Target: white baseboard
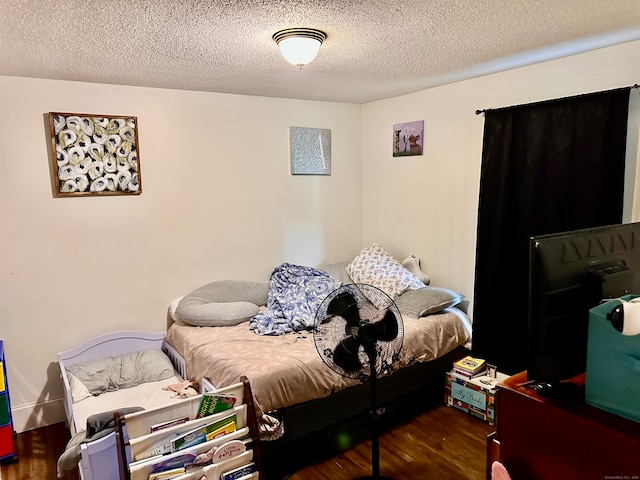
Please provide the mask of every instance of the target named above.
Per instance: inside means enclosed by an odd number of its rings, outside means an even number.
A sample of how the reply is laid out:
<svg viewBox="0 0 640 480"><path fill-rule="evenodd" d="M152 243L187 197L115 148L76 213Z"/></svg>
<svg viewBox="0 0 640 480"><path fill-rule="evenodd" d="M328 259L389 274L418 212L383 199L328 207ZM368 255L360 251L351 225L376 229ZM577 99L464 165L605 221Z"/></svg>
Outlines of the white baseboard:
<svg viewBox="0 0 640 480"><path fill-rule="evenodd" d="M66 421L64 406L62 398L54 400L21 406L11 409L12 414L13 426L16 433L19 433Z"/></svg>

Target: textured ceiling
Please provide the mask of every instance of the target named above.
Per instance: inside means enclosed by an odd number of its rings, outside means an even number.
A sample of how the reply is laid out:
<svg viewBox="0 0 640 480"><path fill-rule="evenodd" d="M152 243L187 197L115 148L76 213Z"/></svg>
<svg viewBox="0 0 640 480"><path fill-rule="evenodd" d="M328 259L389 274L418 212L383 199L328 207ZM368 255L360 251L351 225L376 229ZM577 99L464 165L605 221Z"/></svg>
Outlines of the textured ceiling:
<svg viewBox="0 0 640 480"><path fill-rule="evenodd" d="M392 97L442 84L640 38L640 0L235 0L0 0L0 74L66 80L357 103ZM324 30L328 36L314 62L300 70L284 61L271 37L279 29L302 26Z"/></svg>

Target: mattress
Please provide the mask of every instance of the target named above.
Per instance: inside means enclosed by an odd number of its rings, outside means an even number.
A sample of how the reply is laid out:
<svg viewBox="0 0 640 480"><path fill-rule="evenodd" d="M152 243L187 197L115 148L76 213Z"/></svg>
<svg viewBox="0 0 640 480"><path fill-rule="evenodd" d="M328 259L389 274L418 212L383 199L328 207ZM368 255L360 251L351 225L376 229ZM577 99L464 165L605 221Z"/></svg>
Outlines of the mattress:
<svg viewBox="0 0 640 480"><path fill-rule="evenodd" d="M204 376L217 388L238 382L242 375L246 376L251 384L258 415L315 399L324 397L362 382L338 374L325 365L316 350L312 333L306 331L276 336L260 336L250 330L248 323L222 327L195 327L178 320L167 331L165 340L185 358L189 380L199 383ZM451 307L439 313L419 318L403 316L404 340L399 360L392 365L395 370L420 362L429 362L468 342L470 338L470 320L461 310Z"/></svg>
<svg viewBox="0 0 640 480"><path fill-rule="evenodd" d="M97 413L109 411L127 407L141 407L145 409L149 409L159 407L167 404L174 400L179 400L174 391L163 390L163 387L182 382L182 378L177 374L167 379L154 382L146 382L130 388L124 388L99 395L88 397L73 404L73 417L76 433L86 429L86 421L89 416Z"/></svg>

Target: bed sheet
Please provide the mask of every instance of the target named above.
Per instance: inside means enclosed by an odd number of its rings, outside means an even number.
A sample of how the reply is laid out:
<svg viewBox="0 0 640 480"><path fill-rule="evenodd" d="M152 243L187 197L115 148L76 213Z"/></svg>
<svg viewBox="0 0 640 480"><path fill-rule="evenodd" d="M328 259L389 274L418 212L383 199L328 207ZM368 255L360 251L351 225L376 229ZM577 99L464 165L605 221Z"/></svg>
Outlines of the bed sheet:
<svg viewBox="0 0 640 480"><path fill-rule="evenodd" d="M146 409L160 407L178 399L174 391L162 390L166 386L179 383L183 381L179 375L175 375L167 379L155 382L146 382L130 388L125 388L95 396L91 396L73 404L74 422L75 433L86 430L86 421L89 416L98 413L128 407L142 407Z"/></svg>
<svg viewBox="0 0 640 480"><path fill-rule="evenodd" d="M242 375L246 376L251 384L258 415L303 402L328 396L333 392L358 384L359 380L344 377L336 373L323 363L315 348L312 332L303 331L277 336L260 336L250 330L248 323L222 327L195 327L178 320L167 330L166 339L185 359L189 380L199 383L204 376L218 388L238 382ZM395 370L417 362L427 362L447 353L470 339L470 320L461 310L451 307L437 314L419 318L403 317L404 339L399 361L394 364Z"/></svg>

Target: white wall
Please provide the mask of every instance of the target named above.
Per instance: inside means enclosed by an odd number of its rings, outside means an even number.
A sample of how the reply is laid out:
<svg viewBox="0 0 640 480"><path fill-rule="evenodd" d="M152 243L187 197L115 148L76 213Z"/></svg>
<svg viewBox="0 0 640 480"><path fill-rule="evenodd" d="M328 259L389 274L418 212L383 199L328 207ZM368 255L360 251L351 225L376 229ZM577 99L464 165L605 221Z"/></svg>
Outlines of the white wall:
<svg viewBox="0 0 640 480"><path fill-rule="evenodd" d="M475 247L478 199L484 117L474 113L478 109L495 108L640 84L640 42L637 41L566 58L533 65L364 105L363 110L363 245L378 241L396 256L411 252L421 258L423 269L431 276L433 285L446 286L465 294L471 302L469 309L471 314L475 269ZM640 221L640 190L633 186L640 184L638 171L635 167L638 157L638 125L640 114L638 88L631 91L628 152L629 176L625 206L625 221ZM424 147L422 156L392 158L392 124L424 119Z"/></svg>
<svg viewBox="0 0 640 480"><path fill-rule="evenodd" d="M164 330L167 305L171 300L207 282L225 278L266 280L273 267L283 261L312 265L349 259L361 248L377 240L398 259L414 252L436 284L455 289L473 299L477 204L484 118L475 114L476 109L507 106L631 85L640 82L640 41L631 43L435 88L362 106L6 77L0 77L0 138L2 142L0 186L1 213L0 290L1 337L5 342L12 405L18 431L62 420L56 352L71 348L96 335L120 329ZM45 114L50 111L138 116L143 194L137 197L51 198ZM293 125L332 129L332 175L328 177L290 176L288 164L288 127ZM392 158L392 124L417 120L425 121L424 156ZM638 90L632 90L631 162L636 162L639 111ZM640 221L640 193L631 178L625 219Z"/></svg>
<svg viewBox="0 0 640 480"><path fill-rule="evenodd" d="M57 354L102 333L130 329L161 331L166 328L166 310L170 301L205 283L222 279L268 280L272 268L284 261L312 266L352 258L361 246L361 106L353 105L8 77L0 77L0 165L1 237L0 262L0 339L4 340L12 407L16 431L63 420ZM49 140L47 111L138 116L142 191L140 196L53 198L47 145ZM289 126L328 128L332 131L332 176L292 176L289 172Z"/></svg>

